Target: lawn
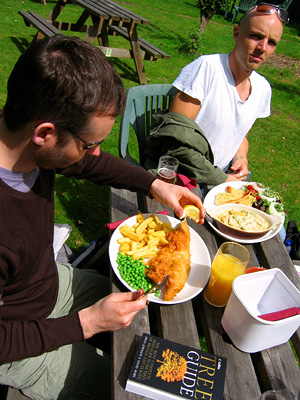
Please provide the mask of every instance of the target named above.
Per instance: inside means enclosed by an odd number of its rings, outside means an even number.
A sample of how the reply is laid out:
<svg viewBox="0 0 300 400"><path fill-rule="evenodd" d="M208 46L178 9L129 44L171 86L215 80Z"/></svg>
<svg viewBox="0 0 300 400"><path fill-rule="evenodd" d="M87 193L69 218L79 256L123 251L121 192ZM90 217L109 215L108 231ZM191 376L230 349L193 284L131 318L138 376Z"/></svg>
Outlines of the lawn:
<svg viewBox="0 0 300 400"><path fill-rule="evenodd" d="M291 24L284 27L284 34L273 58L258 71L269 80L273 90L272 105L272 114L269 118L257 120L249 136L250 147L249 156L249 165L252 172L252 179L270 186L281 194L287 211L287 220L294 219L300 228L299 194L300 190L300 164L298 163L300 148L299 110L300 106L300 47L299 26ZM182 51L182 45L188 41L189 33L196 28L199 22L199 11L195 5L197 0L166 0L162 2L158 0L137 0L133 2L116 2L151 21L151 26L139 26L139 35L171 55L170 59L153 62L145 61L145 67L149 83L172 83L182 68L196 57ZM83 247L105 230L104 225L109 219L108 188L99 188L89 182L70 180L60 177L57 179L56 196L56 221L67 223L72 226L72 233L68 243L74 250ZM55 0L47 0L47 5L43 6L39 0L12 0L0 3L0 52L1 56L0 71L0 107L4 106L6 95L6 84L9 74L18 58L32 40L36 30L25 26L23 19L18 14L18 10L33 10L46 17L55 4ZM226 21L222 15L215 15L205 30L199 49L199 55L220 52L224 53L230 51L234 43L232 38L233 26L230 21ZM132 60L111 59L127 88L138 84L133 62ZM120 118L118 118L110 135L101 148L118 156L118 137ZM64 14L66 19L76 19L77 13L76 8L71 8Z"/></svg>

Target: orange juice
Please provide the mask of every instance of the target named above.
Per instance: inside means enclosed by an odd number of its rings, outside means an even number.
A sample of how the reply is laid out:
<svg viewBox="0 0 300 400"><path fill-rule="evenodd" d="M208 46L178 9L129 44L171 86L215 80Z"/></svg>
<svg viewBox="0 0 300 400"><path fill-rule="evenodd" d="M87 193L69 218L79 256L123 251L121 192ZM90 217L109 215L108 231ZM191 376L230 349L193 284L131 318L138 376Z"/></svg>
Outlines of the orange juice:
<svg viewBox="0 0 300 400"><path fill-rule="evenodd" d="M212 266L210 280L204 294L206 300L211 304L220 307L225 306L227 303L232 290L232 283L236 277L245 273L246 265L236 257L230 254L224 254L219 251L213 261Z"/></svg>

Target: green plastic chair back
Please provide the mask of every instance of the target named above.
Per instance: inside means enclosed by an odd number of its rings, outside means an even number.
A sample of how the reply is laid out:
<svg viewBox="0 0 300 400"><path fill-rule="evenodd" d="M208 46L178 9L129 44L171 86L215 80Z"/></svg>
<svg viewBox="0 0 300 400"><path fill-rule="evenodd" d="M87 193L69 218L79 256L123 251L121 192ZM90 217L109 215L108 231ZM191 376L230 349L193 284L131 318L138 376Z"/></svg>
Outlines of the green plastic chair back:
<svg viewBox="0 0 300 400"><path fill-rule="evenodd" d="M119 139L119 156L135 166L140 166L143 164L144 160L143 156L146 145L146 140L149 134L153 114L159 111L169 108L169 107L177 89L170 84L153 84L149 85L143 85L130 88L127 93L126 108L121 120ZM129 154L128 144L129 138L130 126L133 127L137 140L139 149L139 154L140 164Z"/></svg>
<svg viewBox="0 0 300 400"><path fill-rule="evenodd" d="M238 6L235 5L234 7L235 11L233 17L232 22L233 24L235 20L240 12L245 12L250 8L256 5L257 1L258 0L240 0L240 2ZM290 5L292 2L292 0L286 0L281 4L279 4L280 7L286 10L287 10ZM271 0L270 3L272 4ZM269 2L267 1L266 1L267 3Z"/></svg>
<svg viewBox="0 0 300 400"><path fill-rule="evenodd" d="M240 0L239 5L235 5L234 8L235 9L234 14L232 19L232 23L234 23L235 20L240 12L245 12L252 7L256 5L257 1L258 0Z"/></svg>
<svg viewBox="0 0 300 400"><path fill-rule="evenodd" d="M280 3L280 7L285 9L286 11L288 8L291 4L293 0L285 0L281 5Z"/></svg>

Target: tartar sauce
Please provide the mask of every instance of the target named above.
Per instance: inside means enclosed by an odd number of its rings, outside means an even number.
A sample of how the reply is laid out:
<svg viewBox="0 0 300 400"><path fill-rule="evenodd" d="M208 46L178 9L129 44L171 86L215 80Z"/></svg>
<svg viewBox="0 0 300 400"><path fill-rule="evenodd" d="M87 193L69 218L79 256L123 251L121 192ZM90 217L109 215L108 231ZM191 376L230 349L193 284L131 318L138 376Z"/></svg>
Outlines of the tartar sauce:
<svg viewBox="0 0 300 400"><path fill-rule="evenodd" d="M269 228L269 224L266 220L259 216L253 213L249 212L245 210L227 210L222 213L216 216L215 215L215 219L232 228L241 230L249 232L254 232L263 231Z"/></svg>

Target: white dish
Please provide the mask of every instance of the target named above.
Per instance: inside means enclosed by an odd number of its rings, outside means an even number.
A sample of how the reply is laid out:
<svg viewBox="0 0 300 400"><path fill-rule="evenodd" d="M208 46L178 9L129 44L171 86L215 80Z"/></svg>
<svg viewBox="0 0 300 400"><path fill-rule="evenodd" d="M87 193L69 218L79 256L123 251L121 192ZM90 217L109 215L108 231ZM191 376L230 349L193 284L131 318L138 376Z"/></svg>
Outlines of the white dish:
<svg viewBox="0 0 300 400"><path fill-rule="evenodd" d="M239 243L243 243L248 244L260 242L268 240L272 238L279 233L284 223L284 217L282 223L271 230L262 237L255 239L236 239L238 238L223 233L215 227L213 223L212 218L206 215L206 220L215 231L221 236L227 239L234 241L238 241ZM231 186L237 189L240 189L249 182L244 181L242 182L237 182L226 182L222 184L216 186L211 190L208 193L205 198L203 203L205 208L213 208L217 207L215 204L215 196L219 193L226 193L226 186Z"/></svg>
<svg viewBox="0 0 300 400"><path fill-rule="evenodd" d="M172 301L164 301L162 297L157 297L153 294L148 295L149 301L162 304L178 304L190 300L199 294L205 287L210 277L211 265L211 260L209 252L205 244L196 231L189 227L191 236L191 242L190 246L191 252L191 270L184 288L175 297ZM114 271L119 280L123 283L125 287L131 291L134 291L121 277L118 269L117 258L119 247L117 240L122 237L119 228L125 224L132 226L136 223L136 215L129 218L120 225L115 231L110 239L109 250L109 255L111 264ZM176 227L181 223L178 219L164 215L158 214L159 219L164 222L169 222L172 227ZM142 215L146 218L152 214L151 213Z"/></svg>
<svg viewBox="0 0 300 400"><path fill-rule="evenodd" d="M294 266L298 274L298 275L300 279L300 266L294 264Z"/></svg>

